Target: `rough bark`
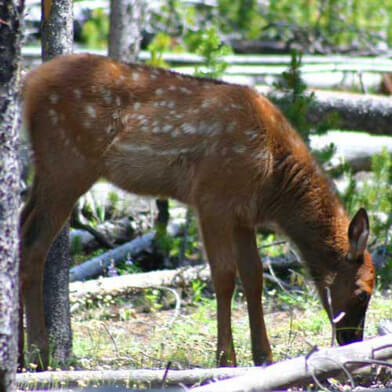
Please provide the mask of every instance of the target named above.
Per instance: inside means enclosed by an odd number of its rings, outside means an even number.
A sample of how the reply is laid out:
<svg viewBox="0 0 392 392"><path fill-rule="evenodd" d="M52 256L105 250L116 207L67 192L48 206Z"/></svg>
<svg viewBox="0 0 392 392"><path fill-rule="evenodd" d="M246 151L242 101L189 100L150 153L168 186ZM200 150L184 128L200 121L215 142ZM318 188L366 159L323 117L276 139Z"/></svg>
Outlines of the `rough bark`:
<svg viewBox="0 0 392 392"><path fill-rule="evenodd" d="M110 5L110 22L109 45L109 56L116 59L127 62L134 62L137 60L140 48L140 44L142 39L142 31L147 15L147 2L144 0L111 0Z"/></svg>
<svg viewBox="0 0 392 392"><path fill-rule="evenodd" d="M69 250L69 226L67 223L57 237L49 251L45 267L44 288L46 323L51 350L51 356L56 364L63 364L70 357L72 345L72 336L70 320L70 312L68 286L68 273L71 262ZM42 57L44 61L49 60L56 56L65 54L72 53L73 35L73 23L72 0L44 0L42 3Z"/></svg>
<svg viewBox="0 0 392 392"><path fill-rule="evenodd" d="M72 350L72 334L70 318L69 291L69 270L71 258L69 244L69 224L67 223L51 247L47 259L44 276L44 301L46 320L46 326L48 331L51 353L54 360L62 365L70 357Z"/></svg>
<svg viewBox="0 0 392 392"><path fill-rule="evenodd" d="M18 129L20 124L19 95L20 79L20 68L21 60L20 56L24 0L7 0L0 3L0 392L12 391L16 390L15 375L17 363L17 348L18 314L18 306L19 282L18 278L19 258L19 241L18 234L20 197L20 168L17 151L19 143Z"/></svg>
<svg viewBox="0 0 392 392"><path fill-rule="evenodd" d="M334 92L316 91L314 104L309 109L307 119L310 124L317 125L326 120L328 116L334 113L339 114L339 128L342 129L364 131L378 135L392 135L392 102L390 98L380 96L355 94L339 92ZM286 99L283 93L277 93L267 86L263 86L257 89L267 96L278 105Z"/></svg>
<svg viewBox="0 0 392 392"><path fill-rule="evenodd" d="M41 28L42 40L41 48L42 52L42 59L45 61L49 60L56 56L72 53L73 47L73 21L72 0L42 0L42 16L41 20L42 24Z"/></svg>

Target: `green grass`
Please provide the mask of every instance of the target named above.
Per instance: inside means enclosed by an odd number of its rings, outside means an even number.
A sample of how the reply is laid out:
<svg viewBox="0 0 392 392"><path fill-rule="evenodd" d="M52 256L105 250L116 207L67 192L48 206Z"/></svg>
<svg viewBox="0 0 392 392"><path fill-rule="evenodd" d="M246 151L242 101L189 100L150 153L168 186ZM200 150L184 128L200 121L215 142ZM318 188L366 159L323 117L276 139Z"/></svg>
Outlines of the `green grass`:
<svg viewBox="0 0 392 392"><path fill-rule="evenodd" d="M183 304L180 312L176 317L174 310L168 306L142 305L143 299L136 305L117 300L98 305L91 306L89 310L81 311L73 315L74 353L74 366L89 369L104 368L164 368L170 360L173 368L215 367L216 329L216 300L203 296L198 303ZM303 295L293 294L289 302L287 298L290 294L269 296L264 299L266 312L265 319L275 361L306 354L314 346L329 347L331 339L331 328L325 312L311 290L305 288ZM239 291L233 304L233 331L238 363L241 367L252 365L246 304ZM377 292L372 299L368 313L365 336L369 337L376 335L378 322L384 318L389 318L392 301L390 293ZM160 296L156 295L156 300L161 301Z"/></svg>

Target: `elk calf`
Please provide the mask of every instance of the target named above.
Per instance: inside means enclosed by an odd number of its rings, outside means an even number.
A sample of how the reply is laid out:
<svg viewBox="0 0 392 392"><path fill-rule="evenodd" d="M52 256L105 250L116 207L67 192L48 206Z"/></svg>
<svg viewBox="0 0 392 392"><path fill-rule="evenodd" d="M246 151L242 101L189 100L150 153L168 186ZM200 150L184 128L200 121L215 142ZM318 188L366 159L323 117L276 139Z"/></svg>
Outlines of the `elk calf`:
<svg viewBox="0 0 392 392"><path fill-rule="evenodd" d="M197 213L216 292L218 332L217 357L220 365L236 365L231 328L231 302L237 271L241 279L248 304L253 358L256 365L271 362L272 356L264 322L262 303L262 266L255 241L255 226L273 223L296 244L316 284L323 303L331 320L340 315L337 325L337 338L340 344L362 339L365 314L375 279L374 268L366 247L369 230L367 214L362 208L351 222L327 180L300 138L277 108L250 88L212 80L186 76L160 69L124 64L100 56L81 54L57 58L42 65L28 75L24 88L25 120L30 133L35 162L35 178L30 197L22 213L22 251L21 276L24 306L26 310L29 346L39 347L44 367L48 360L48 342L44 322L42 290L43 269L48 248L64 223L77 199L101 177L131 192L158 197L170 197L193 206ZM331 306L327 305L326 287L331 293Z"/></svg>

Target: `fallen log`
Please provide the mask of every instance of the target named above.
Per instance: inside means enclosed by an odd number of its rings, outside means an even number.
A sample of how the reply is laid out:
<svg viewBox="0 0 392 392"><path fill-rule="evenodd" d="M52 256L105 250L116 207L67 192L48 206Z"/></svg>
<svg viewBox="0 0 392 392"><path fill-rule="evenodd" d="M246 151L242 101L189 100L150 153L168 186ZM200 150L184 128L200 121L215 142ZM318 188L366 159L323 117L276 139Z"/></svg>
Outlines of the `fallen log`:
<svg viewBox="0 0 392 392"><path fill-rule="evenodd" d="M128 217L124 217L113 221L106 221L94 228L94 231L97 232L112 244L119 243L123 243L128 241L136 234L131 224L132 223ZM91 232L91 228L87 228L88 224L83 226L77 225L71 230L70 241L72 245L76 243L84 249L91 249L99 246L99 242L95 235L95 233Z"/></svg>
<svg viewBox="0 0 392 392"><path fill-rule="evenodd" d="M166 270L154 271L143 273L131 274L102 278L95 280L91 280L83 282L74 282L70 284L70 296L71 302L79 302L88 298L91 299L104 296L109 294L113 296L119 295L123 295L136 289L155 287L183 287L188 285L193 280L199 279L202 281L210 281L210 273L209 268L205 265L194 267L184 267L173 270Z"/></svg>
<svg viewBox="0 0 392 392"><path fill-rule="evenodd" d="M17 386L21 389L40 389L65 388L108 385L127 388L134 387L155 387L192 386L209 381L216 381L216 382L191 389L197 392L237 392L273 390L297 386L304 386L319 380L329 377L335 377L367 366L373 362L376 366L392 357L392 334L341 347L317 350L313 350L307 355L279 362L264 368L257 367L251 368L233 368L174 370L149 370L145 369L131 370L67 371L56 371L33 373L21 373L16 375Z"/></svg>
<svg viewBox="0 0 392 392"><path fill-rule="evenodd" d="M104 274L110 265L117 265L128 258L133 258L140 254L143 251L152 251L153 241L157 232L153 231L136 238L101 255L93 258L75 267L71 268L70 273L70 282L81 281L97 277ZM182 229L182 220L177 220L170 223L167 228L167 233L172 236L178 235Z"/></svg>
<svg viewBox="0 0 392 392"><path fill-rule="evenodd" d="M190 386L204 382L212 379L217 380L246 374L249 368L218 368L215 369L169 370L165 378L166 370L151 370L147 369L125 370L80 371L53 371L29 373L20 373L16 375L16 382L19 389L27 390L36 389L42 389L65 388L109 385L119 387L134 388L134 386L147 388L167 386L184 385Z"/></svg>
<svg viewBox="0 0 392 392"><path fill-rule="evenodd" d="M85 281L73 281L70 285L70 298L72 303L79 303L89 299L93 299L100 298L106 295L116 296L125 295L135 289L140 289L154 287L171 287L176 288L189 286L192 281L197 280L204 282L211 282L210 270L206 264L190 267L183 267L172 270L161 270L142 273L130 274L111 277L102 277L98 279ZM271 258L265 257L263 265L264 269L268 271L270 267L275 271L284 270L297 267L301 264L295 257L288 258Z"/></svg>
<svg viewBox="0 0 392 392"><path fill-rule="evenodd" d="M331 113L338 113L340 121L339 128L350 130L365 131L372 134L383 135L392 135L392 101L389 97L385 97L374 95L367 95L337 92L318 91L315 91L315 100L313 105L309 109L307 119L312 125L317 125L326 120ZM285 94L278 92L267 86L260 86L256 89L268 97L279 106L286 98Z"/></svg>
<svg viewBox="0 0 392 392"><path fill-rule="evenodd" d="M224 392L228 391L235 392L253 392L282 389L298 386L305 386L311 383L316 383L329 377L335 377L343 373L347 375L352 382L351 372L366 366L373 362L377 365L377 361L384 361L392 358L392 334L337 348L336 347L311 351L308 355L292 359L279 362L265 368L255 368L250 370L244 375L195 388L191 391L198 392ZM356 385L351 385L352 389Z"/></svg>
<svg viewBox="0 0 392 392"><path fill-rule="evenodd" d="M81 281L99 276L103 274L108 269L110 265L114 264L115 265L127 258L131 258L134 257L142 251L150 248L152 244L152 240L156 233L153 231L135 239L116 248L104 253L104 254L89 260L70 269L70 282Z"/></svg>
<svg viewBox="0 0 392 392"><path fill-rule="evenodd" d="M361 132L330 131L323 135L315 135L310 137L310 145L312 149L319 150L328 146L332 143L334 143L336 150L330 162L328 162L328 168L338 168L343 162L348 164L354 172L363 171L369 171L371 168L371 159L373 155L378 154L385 148L388 152L392 153L392 137L388 136L379 136L371 135Z"/></svg>

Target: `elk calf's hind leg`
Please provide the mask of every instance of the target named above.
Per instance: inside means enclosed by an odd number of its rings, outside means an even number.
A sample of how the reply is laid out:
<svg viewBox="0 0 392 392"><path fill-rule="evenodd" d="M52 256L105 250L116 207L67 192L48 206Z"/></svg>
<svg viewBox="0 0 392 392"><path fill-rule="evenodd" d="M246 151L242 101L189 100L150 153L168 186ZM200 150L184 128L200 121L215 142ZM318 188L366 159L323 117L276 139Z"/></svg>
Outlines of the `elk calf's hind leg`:
<svg viewBox="0 0 392 392"><path fill-rule="evenodd" d="M49 247L66 220L78 198L90 186L76 186L74 181L65 178L59 183L55 184L50 180L56 177L49 175L45 175L45 181L41 181L40 175L36 173L35 184L32 188L32 193L23 213L21 250L21 282L23 301L26 313L28 346L30 354L29 362L35 363L41 368L47 368L49 359L49 347L45 321L43 298L43 285L44 267Z"/></svg>

